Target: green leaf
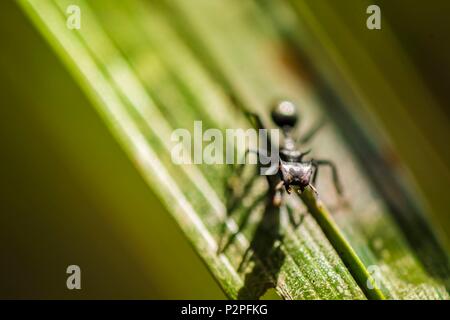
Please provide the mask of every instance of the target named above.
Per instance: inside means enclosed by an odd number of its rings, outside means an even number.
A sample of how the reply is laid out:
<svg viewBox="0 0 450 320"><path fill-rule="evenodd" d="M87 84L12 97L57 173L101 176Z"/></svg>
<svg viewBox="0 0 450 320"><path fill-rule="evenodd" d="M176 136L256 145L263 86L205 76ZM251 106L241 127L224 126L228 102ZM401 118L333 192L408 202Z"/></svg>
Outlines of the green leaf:
<svg viewBox="0 0 450 320"><path fill-rule="evenodd" d="M228 296L232 298L259 298L271 287L284 299L449 298L441 281L430 276L416 257L393 220L386 205L378 196L346 143L331 124L313 141L314 156L334 159L339 165L350 207L332 210L333 216L308 193L302 195L303 202L291 195L279 213L271 210L265 196L267 189L262 178L258 178L232 212L227 212L227 196L224 182L231 173L226 165L175 165L171 159L171 133L178 128L185 128L192 132L194 120L203 120L203 130L250 127L239 107L244 106L261 114L268 123L267 109L275 98L287 97L301 106L307 126L322 116L323 107L312 87L279 62L284 53L281 34L255 3L196 1L195 6L184 1L148 2L137 0L128 1L23 0L19 3L67 67L148 184L160 197ZM73 4L79 5L82 13L81 30L71 30L66 27L66 7ZM320 198L332 208L337 200L333 189L323 173L319 183ZM244 220L249 220L223 253L217 254L222 239L221 226L226 219L229 234L235 233ZM367 286L372 266L377 266L379 286ZM290 212L301 221L297 228L288 220ZM248 170L242 179L253 180Z"/></svg>

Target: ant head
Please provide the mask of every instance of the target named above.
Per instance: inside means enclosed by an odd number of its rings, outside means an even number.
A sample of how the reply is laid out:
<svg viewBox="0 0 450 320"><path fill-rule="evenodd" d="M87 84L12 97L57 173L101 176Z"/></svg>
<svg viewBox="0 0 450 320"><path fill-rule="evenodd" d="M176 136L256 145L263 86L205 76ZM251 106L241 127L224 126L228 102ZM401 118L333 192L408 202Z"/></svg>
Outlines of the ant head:
<svg viewBox="0 0 450 320"><path fill-rule="evenodd" d="M281 171L282 179L287 186L294 189L298 188L302 190L307 187L310 183L312 176L313 172L313 168L310 162L306 163L290 162L281 161L281 165L280 167Z"/></svg>
<svg viewBox="0 0 450 320"><path fill-rule="evenodd" d="M299 119L299 115L298 115L296 106L292 102L284 100L275 104L271 112L271 116L274 123L279 127L285 129L290 129L294 127L297 123Z"/></svg>

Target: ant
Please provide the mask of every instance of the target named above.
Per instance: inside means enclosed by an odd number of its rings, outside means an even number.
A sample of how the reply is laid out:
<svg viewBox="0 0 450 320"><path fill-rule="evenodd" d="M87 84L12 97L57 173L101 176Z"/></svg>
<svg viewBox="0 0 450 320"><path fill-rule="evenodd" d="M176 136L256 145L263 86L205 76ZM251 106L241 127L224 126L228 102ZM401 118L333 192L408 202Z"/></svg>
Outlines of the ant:
<svg viewBox="0 0 450 320"><path fill-rule="evenodd" d="M286 191L288 195L293 191L300 193L309 187L317 194L315 186L320 166L327 166L331 168L334 184L338 195L342 197L342 188L335 164L328 160L320 160L312 159L308 160L304 158L311 150L300 152L300 145L307 144L323 125L325 121L321 121L299 138L295 138L293 133L299 124L300 117L294 104L287 100L278 102L272 109L271 114L272 121L281 131L284 139L279 148L278 169L277 174L266 175L269 188L267 193L258 196L252 207L266 198L265 213L262 218L271 226L269 232L275 234L275 238L280 236L276 220L278 220L274 215L282 205L283 192ZM257 177L253 175L249 183L243 184L239 181L242 177L245 164L241 164L227 182L227 193L240 188L239 193L243 195L250 191L252 183ZM243 215L242 221L238 227L238 231L233 233L227 240L225 236L226 226L226 220L222 225L221 236L218 252L225 251L234 238L245 226L252 209L248 208ZM256 129L265 129L259 115L245 110L245 114ZM228 197L227 213L231 214L241 202L231 192L232 197ZM295 227L303 220L304 215L298 223L288 205L286 208L291 222ZM250 153L254 153L261 158L266 153L261 150L255 150L247 149L244 158ZM271 142L268 138L267 149L271 149ZM253 244L255 252L258 246ZM260 239L253 240L256 244ZM260 231L266 227L262 226Z"/></svg>
<svg viewBox="0 0 450 320"><path fill-rule="evenodd" d="M311 150L304 152L299 151L301 145L307 143L319 130L323 124L323 120L301 138L295 138L293 133L299 124L299 115L296 107L292 102L284 100L276 103L271 112L271 118L274 123L282 132L284 142L279 149L279 153L278 174L266 176L269 186L269 192L272 196L273 205L277 207L281 206L283 189L289 194L293 191L302 192L309 186L317 195L315 186L320 166L327 166L331 168L334 185L339 196L343 195L340 179L336 167L333 162L326 160L312 159L308 160L304 160L305 155L309 154ZM247 111L244 112L257 129L264 129L261 118L257 114ZM260 156L260 150L247 150L246 155L250 152L253 152Z"/></svg>

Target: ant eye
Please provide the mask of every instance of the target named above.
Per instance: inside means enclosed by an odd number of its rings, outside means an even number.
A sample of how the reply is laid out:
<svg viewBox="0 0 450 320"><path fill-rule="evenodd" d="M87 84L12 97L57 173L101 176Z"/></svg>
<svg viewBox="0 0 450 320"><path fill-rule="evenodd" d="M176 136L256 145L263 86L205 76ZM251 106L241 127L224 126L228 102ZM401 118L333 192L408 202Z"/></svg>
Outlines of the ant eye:
<svg viewBox="0 0 450 320"><path fill-rule="evenodd" d="M271 116L273 121L277 126L282 127L294 127L298 120L298 116L297 112L296 107L292 102L288 101L282 101L277 103L271 112Z"/></svg>

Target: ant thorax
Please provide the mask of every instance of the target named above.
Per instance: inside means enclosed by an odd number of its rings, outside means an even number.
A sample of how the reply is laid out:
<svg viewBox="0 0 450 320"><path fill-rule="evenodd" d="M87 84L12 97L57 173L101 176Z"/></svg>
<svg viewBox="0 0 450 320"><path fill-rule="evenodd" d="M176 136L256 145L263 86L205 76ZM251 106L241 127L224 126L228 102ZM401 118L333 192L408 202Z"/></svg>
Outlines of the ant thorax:
<svg viewBox="0 0 450 320"><path fill-rule="evenodd" d="M293 139L289 137L285 137L284 143L282 145L280 149L280 158L285 161L288 162L298 162L300 157L301 153L298 149Z"/></svg>
<svg viewBox="0 0 450 320"><path fill-rule="evenodd" d="M286 162L299 162L299 158L301 154L301 152L297 150L293 150L282 148L280 151L280 159Z"/></svg>

